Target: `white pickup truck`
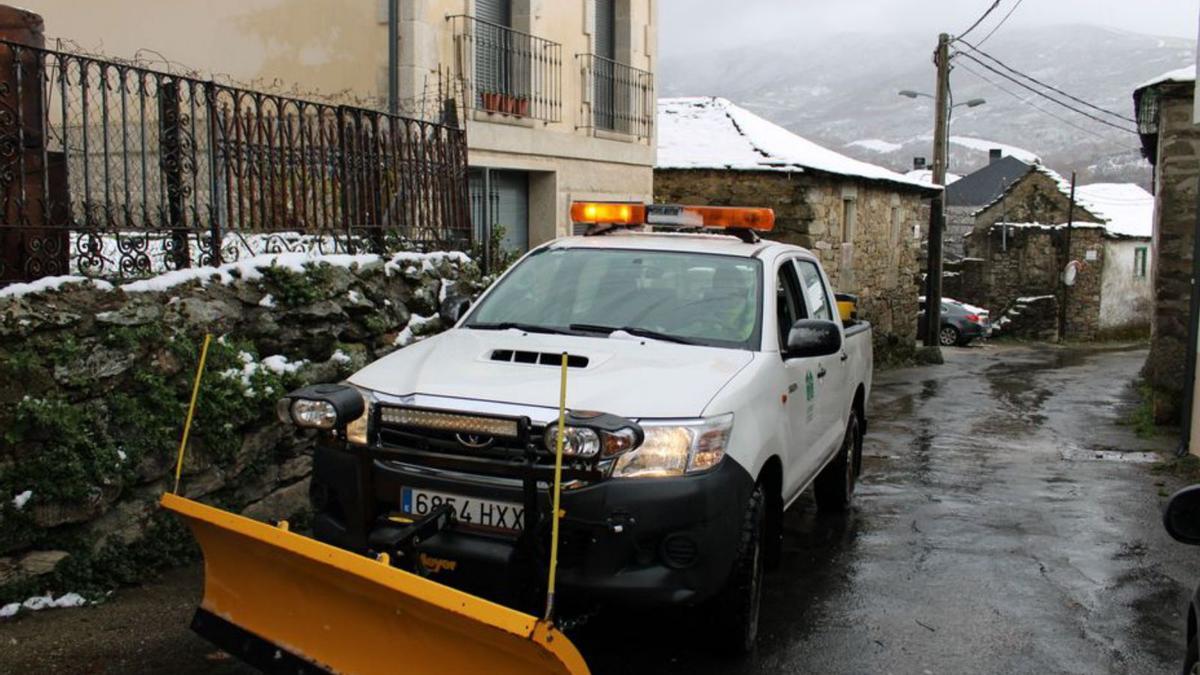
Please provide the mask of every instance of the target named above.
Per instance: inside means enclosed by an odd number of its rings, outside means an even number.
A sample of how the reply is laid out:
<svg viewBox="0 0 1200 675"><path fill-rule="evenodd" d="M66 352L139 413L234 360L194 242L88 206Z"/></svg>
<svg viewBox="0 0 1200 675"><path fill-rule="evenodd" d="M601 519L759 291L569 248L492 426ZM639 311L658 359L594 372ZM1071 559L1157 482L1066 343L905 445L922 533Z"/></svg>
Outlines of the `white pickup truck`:
<svg viewBox="0 0 1200 675"><path fill-rule="evenodd" d="M573 607L695 605L711 611L715 642L732 651L749 649L755 640L764 569L780 559L782 513L811 486L821 510L846 510L859 472L872 372L870 325L840 318L833 290L816 257L801 247L759 240L753 230L769 229L774 214L739 218L738 209L638 206L593 218L594 235L556 239L527 253L471 305L451 299L444 309L454 328L380 359L351 376L340 393L327 386L314 396L361 415L323 436L316 451L313 481L314 537L366 555L388 550L393 561L439 581L517 608L539 602L549 528L549 497L563 352L568 355L567 424L558 571L559 602ZM318 426L304 390L286 398L280 414L303 426ZM723 233L650 231L637 223L734 224ZM430 525L430 513L447 515Z"/></svg>

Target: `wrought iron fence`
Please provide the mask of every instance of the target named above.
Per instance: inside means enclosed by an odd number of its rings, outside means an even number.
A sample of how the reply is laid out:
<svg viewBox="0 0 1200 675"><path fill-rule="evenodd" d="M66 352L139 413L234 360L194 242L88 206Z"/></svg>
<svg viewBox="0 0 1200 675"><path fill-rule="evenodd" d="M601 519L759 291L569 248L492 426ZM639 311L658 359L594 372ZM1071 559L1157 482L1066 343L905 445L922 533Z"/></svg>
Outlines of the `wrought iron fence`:
<svg viewBox="0 0 1200 675"><path fill-rule="evenodd" d="M594 54L577 54L580 72L583 107L581 113L584 127L616 132L647 139L652 135L655 110L653 73Z"/></svg>
<svg viewBox="0 0 1200 675"><path fill-rule="evenodd" d="M531 118L549 122L561 122L561 44L497 24L465 15L450 16L456 49L456 65L459 76L466 84L467 93L465 99L473 108L487 112Z"/></svg>
<svg viewBox="0 0 1200 675"><path fill-rule="evenodd" d="M71 273L99 276L139 276L192 265L226 262L250 254L312 248L330 251L382 250L399 247L466 247L471 242L465 133L461 128L354 107L332 105L245 89L96 58L0 41L0 282Z"/></svg>

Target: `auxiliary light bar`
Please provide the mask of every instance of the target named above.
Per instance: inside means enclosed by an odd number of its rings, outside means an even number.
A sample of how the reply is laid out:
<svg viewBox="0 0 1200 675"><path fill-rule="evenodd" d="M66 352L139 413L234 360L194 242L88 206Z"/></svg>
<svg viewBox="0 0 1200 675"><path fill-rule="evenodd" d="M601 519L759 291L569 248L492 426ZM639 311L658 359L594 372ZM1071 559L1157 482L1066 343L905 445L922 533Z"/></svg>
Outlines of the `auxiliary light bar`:
<svg viewBox="0 0 1200 675"><path fill-rule="evenodd" d="M613 226L646 225L685 228L701 228L758 231L762 232L771 231L774 225L774 211L769 208L645 204L630 202L574 202L571 206L571 218L574 223Z"/></svg>

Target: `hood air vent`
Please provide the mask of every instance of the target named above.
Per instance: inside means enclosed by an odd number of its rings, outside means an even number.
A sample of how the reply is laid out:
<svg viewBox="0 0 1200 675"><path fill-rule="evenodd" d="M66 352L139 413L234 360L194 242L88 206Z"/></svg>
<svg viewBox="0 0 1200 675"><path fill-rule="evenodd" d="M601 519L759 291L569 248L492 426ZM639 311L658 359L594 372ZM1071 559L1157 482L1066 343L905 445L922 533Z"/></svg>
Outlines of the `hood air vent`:
<svg viewBox="0 0 1200 675"><path fill-rule="evenodd" d="M493 361L554 366L561 366L561 354L515 350L494 350L489 359ZM568 368L586 368L590 360L586 356L567 354Z"/></svg>

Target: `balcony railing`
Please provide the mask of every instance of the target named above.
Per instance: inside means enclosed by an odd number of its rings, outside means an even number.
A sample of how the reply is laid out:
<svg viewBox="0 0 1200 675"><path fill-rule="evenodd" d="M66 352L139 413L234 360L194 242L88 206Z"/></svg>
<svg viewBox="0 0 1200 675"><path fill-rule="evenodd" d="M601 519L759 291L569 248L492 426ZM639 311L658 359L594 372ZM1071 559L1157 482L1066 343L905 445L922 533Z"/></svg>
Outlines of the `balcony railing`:
<svg viewBox="0 0 1200 675"><path fill-rule="evenodd" d="M653 74L649 72L594 54L577 54L581 77L582 103L582 123L583 127L622 133L640 138L648 138L652 135L655 110Z"/></svg>
<svg viewBox="0 0 1200 675"><path fill-rule="evenodd" d="M464 15L450 16L455 42L458 74L465 84L467 105L491 113L556 122L561 121L561 44L497 24Z"/></svg>

